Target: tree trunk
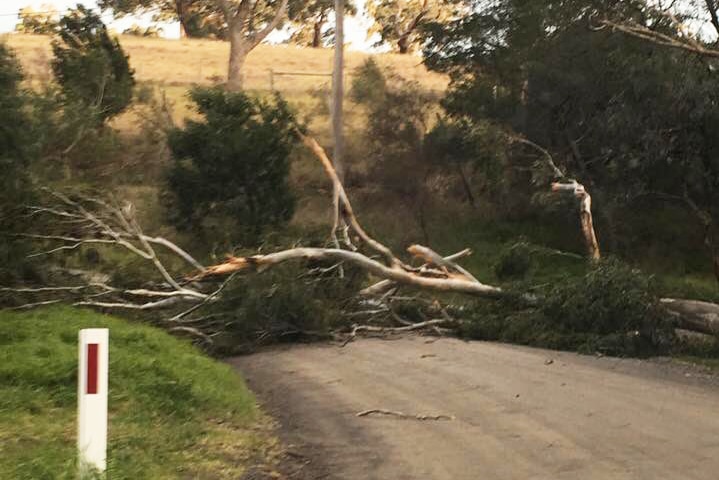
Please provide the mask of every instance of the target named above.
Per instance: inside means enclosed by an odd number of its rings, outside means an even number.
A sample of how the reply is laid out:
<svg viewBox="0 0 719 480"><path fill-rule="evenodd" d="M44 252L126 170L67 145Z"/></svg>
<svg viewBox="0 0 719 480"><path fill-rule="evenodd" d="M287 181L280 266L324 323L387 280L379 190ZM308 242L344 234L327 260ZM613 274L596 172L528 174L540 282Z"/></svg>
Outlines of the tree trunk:
<svg viewBox="0 0 719 480"><path fill-rule="evenodd" d="M692 300L666 298L662 298L661 302L665 309L677 319L679 328L709 335L719 335L719 305L707 302Z"/></svg>
<svg viewBox="0 0 719 480"><path fill-rule="evenodd" d="M178 19L180 26L180 39L188 37L187 20L187 14L183 0L175 0L176 11Z"/></svg>
<svg viewBox="0 0 719 480"><path fill-rule="evenodd" d="M332 109L332 123L334 139L334 150L333 161L335 169L339 178L340 182L344 182L344 177L345 171L343 161L343 134L342 130L343 122L343 83L344 59L343 55L344 41L344 0L335 0L335 48L332 93L333 102Z"/></svg>
<svg viewBox="0 0 719 480"><path fill-rule="evenodd" d="M249 50L246 40L242 36L241 32L229 31L230 45L230 54L227 85L227 90L237 92L243 90L243 74L244 67Z"/></svg>
<svg viewBox="0 0 719 480"><path fill-rule="evenodd" d="M313 34L312 45L311 43L312 48L317 48L321 47L322 43L321 41L322 39L321 31L323 23L318 21L313 24Z"/></svg>
<svg viewBox="0 0 719 480"><path fill-rule="evenodd" d="M407 54L409 51L409 41L408 36L401 36L397 42L398 49L400 54Z"/></svg>
<svg viewBox="0 0 719 480"><path fill-rule="evenodd" d="M456 162L457 171L462 183L465 193L466 199L472 208L476 208L476 203L474 195L471 187L460 162Z"/></svg>

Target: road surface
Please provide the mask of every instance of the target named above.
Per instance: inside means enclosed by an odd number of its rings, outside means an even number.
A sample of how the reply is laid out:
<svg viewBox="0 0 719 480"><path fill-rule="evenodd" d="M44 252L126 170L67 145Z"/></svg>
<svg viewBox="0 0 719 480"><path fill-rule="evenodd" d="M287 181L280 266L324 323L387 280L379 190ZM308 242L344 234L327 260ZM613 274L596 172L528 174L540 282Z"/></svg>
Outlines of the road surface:
<svg viewBox="0 0 719 480"><path fill-rule="evenodd" d="M420 336L392 340L359 340L342 348L326 345L302 346L272 350L231 360L271 414L279 420L281 436L300 466L290 478L426 480L581 479L713 480L719 478L719 387L714 377L668 362L598 358L490 343L441 339L434 341ZM359 417L356 413L373 408L413 415L448 416L435 420L375 414Z"/></svg>

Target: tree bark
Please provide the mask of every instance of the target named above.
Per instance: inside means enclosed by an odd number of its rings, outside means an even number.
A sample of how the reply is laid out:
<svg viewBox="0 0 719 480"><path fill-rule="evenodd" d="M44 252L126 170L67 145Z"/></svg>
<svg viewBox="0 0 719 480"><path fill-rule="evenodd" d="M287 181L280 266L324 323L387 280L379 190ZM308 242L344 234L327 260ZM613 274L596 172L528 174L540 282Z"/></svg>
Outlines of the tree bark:
<svg viewBox="0 0 719 480"><path fill-rule="evenodd" d="M249 46L243 36L242 32L237 32L231 27L230 34L230 53L228 74L227 89L235 92L243 90L244 82L243 75L245 63L250 50Z"/></svg>
<svg viewBox="0 0 719 480"><path fill-rule="evenodd" d="M176 11L178 19L180 26L180 39L188 37L188 30L186 26L187 21L185 7L183 0L175 0Z"/></svg>
<svg viewBox="0 0 719 480"><path fill-rule="evenodd" d="M243 69L248 53L262 42L280 23L286 15L288 0L282 0L277 8L273 17L261 30L255 30L253 26L255 13L254 8L255 4L248 0L241 0L237 6L236 10L233 10L230 0L216 0L222 11L228 26L228 35L230 42L230 56L228 70L227 90L240 92L243 88Z"/></svg>
<svg viewBox="0 0 719 480"><path fill-rule="evenodd" d="M321 36L322 22L318 21L314 23L313 28L313 34L312 45L311 43L312 48L317 48L321 47Z"/></svg>
<svg viewBox="0 0 719 480"><path fill-rule="evenodd" d="M665 309L677 319L679 328L709 335L719 335L719 305L707 302L691 300L668 298L662 298L661 302Z"/></svg>
<svg viewBox="0 0 719 480"><path fill-rule="evenodd" d="M408 36L401 36L397 42L399 54L407 54L409 51L409 41Z"/></svg>

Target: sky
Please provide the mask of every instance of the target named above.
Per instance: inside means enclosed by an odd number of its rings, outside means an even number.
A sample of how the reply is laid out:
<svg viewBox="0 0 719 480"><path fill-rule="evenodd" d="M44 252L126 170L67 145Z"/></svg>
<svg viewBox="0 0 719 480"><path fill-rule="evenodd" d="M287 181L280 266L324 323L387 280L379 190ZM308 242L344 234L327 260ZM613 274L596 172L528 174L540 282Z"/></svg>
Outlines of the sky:
<svg viewBox="0 0 719 480"><path fill-rule="evenodd" d="M0 33L12 32L18 22L17 13L23 7L30 6L37 11L59 10L63 11L74 6L79 2L88 7L96 8L96 0L0 0ZM375 40L367 40L366 34L371 22L364 13L364 0L358 0L359 14L355 17L345 17L345 33L347 48L351 50L361 50L366 51L373 50L372 45ZM127 17L117 20L113 19L112 15L108 13L102 15L103 20L111 29L120 32L134 24L145 26L152 24L152 13L139 17ZM163 36L170 38L179 38L179 23L160 23L156 25L163 28ZM280 42L288 36L287 32L277 31L272 34L268 40L274 42Z"/></svg>

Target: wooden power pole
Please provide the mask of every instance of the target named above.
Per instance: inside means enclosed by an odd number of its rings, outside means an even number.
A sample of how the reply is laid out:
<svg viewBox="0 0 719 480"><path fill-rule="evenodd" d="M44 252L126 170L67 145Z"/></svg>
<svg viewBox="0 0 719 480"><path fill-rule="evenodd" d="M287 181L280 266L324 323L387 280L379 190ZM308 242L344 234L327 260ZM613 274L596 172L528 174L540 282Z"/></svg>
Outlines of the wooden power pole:
<svg viewBox="0 0 719 480"><path fill-rule="evenodd" d="M332 90L332 127L334 138L334 149L333 160L335 168L340 179L340 181L344 181L344 175L345 171L343 159L343 149L344 145L342 128L343 122L343 80L344 60L343 56L344 40L343 22L344 16L344 0L335 0L335 36L334 59Z"/></svg>

